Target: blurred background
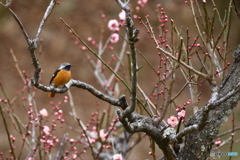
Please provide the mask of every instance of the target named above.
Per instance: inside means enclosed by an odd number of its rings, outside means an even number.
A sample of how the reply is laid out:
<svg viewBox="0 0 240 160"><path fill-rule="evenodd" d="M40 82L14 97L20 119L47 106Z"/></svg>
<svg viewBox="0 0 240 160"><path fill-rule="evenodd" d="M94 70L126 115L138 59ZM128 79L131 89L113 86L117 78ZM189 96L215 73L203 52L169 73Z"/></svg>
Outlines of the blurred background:
<svg viewBox="0 0 240 160"><path fill-rule="evenodd" d="M76 45L76 41L59 18L63 18L86 42L90 36L98 43L101 38L105 42L111 33L107 27L108 21L112 19L119 19L118 16L121 10L114 0L68 0L70 1L63 0L60 5L56 5L53 11L44 26L40 37L42 41L37 51L41 67L42 67L41 81L44 85L48 85L53 73L62 62L68 62L74 65L72 69L72 75L73 79L80 80L89 84L102 91L102 88L95 77L86 57L88 55L94 59L90 52L81 50L81 44ZM18 25L8 10L0 5L0 81L9 99L15 98L16 94L20 95L15 102L15 109L18 116L26 116L26 112L23 108L23 103L21 99L28 95L22 89L24 84L15 66L15 63L9 50L12 49L17 59L21 71L25 71L29 79L33 75L34 70L26 41ZM184 4L184 0L149 0L145 7L138 13L134 13L141 17L148 15L153 27L157 28L157 17L155 13L156 5L160 3L167 13L169 19L173 19L178 27L188 28L192 37L196 36L196 31L192 15L188 5ZM30 38L34 38L43 15L50 1L29 0L21 0L17 1L13 0L10 8L16 13L23 24ZM77 115L86 123L89 121L91 113L96 111L97 106L102 110L107 109L108 105L100 101L85 90L72 87L70 88L76 108ZM137 49L141 51L155 67L159 63L156 61L157 51L153 43L149 40L149 36L143 26L136 19L135 26L140 29L140 40L137 44ZM144 91L149 95L156 81L151 82L151 78L156 79L156 75L150 71L150 68L142 58L139 58L139 64L144 66L139 75L139 83ZM36 105L39 110L43 108L51 109L50 101L57 103L62 100L67 93L56 95L54 99L50 99L44 91L37 90L35 96ZM229 50L233 49L239 44L240 38L240 23L234 11L232 17L232 26L230 36ZM148 152L150 151L148 138L139 144L133 151L129 159L152 159ZM7 152L9 148L4 128L0 127L0 152ZM200 106L205 104L211 94L207 84L199 89L202 92ZM222 19L227 8L229 1L215 1ZM189 93L185 92L178 101L180 104L185 102L190 98ZM229 121L223 126L220 132L231 129L231 121L232 117L229 117ZM239 124L240 120L240 112L238 107L235 113L235 125ZM116 52L120 52L122 40L122 38L118 44L112 44ZM70 112L69 104L63 104L61 109L66 113ZM67 117L68 125L77 126L71 116ZM108 50L104 53L105 59L110 59L112 51ZM222 152L229 151L229 146L228 144L221 148ZM137 5L137 0L132 0L131 4L134 9ZM178 84L184 84L185 80L178 77ZM120 90L121 94L127 91L124 87L120 85ZM229 62L232 61L232 52L229 53ZM220 27L216 25L215 30L218 34ZM236 139L240 139L239 132L236 132ZM209 11L212 11L212 5L209 1ZM121 28L120 34L124 35L124 28ZM0 99L5 96L0 91ZM75 134L70 132L69 136L75 137ZM106 17L105 20L101 17L104 13ZM18 134L13 135L21 139ZM176 87L176 93L180 88ZM102 38L100 32L104 33ZM2 127L2 118L0 124ZM97 48L93 46L97 52ZM10 123L10 128L13 128Z"/></svg>

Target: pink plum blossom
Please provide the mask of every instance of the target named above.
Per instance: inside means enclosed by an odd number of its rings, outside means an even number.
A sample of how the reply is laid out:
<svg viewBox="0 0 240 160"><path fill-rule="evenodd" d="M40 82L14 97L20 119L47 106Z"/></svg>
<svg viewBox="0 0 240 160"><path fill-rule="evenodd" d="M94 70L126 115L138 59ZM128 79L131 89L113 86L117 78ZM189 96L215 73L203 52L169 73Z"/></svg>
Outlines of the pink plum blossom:
<svg viewBox="0 0 240 160"><path fill-rule="evenodd" d="M218 146L222 143L221 140L217 140L219 141L215 141L214 143L217 147Z"/></svg>
<svg viewBox="0 0 240 160"><path fill-rule="evenodd" d="M10 139L14 142L16 139L13 135L10 135Z"/></svg>
<svg viewBox="0 0 240 160"><path fill-rule="evenodd" d="M102 129L99 131L99 135L102 141L105 141L107 136L108 136L108 133L104 133L104 129Z"/></svg>
<svg viewBox="0 0 240 160"><path fill-rule="evenodd" d="M84 51L88 49L86 46L81 46L80 48Z"/></svg>
<svg viewBox="0 0 240 160"><path fill-rule="evenodd" d="M115 160L123 160L122 155L120 154L116 154L114 155L113 155L112 159Z"/></svg>
<svg viewBox="0 0 240 160"><path fill-rule="evenodd" d="M168 118L167 122L170 126L171 124L171 127L175 127L178 123L178 121L177 117L171 116L172 117Z"/></svg>
<svg viewBox="0 0 240 160"><path fill-rule="evenodd" d="M117 43L119 39L119 34L115 33L113 33L110 38L110 42L113 43Z"/></svg>
<svg viewBox="0 0 240 160"><path fill-rule="evenodd" d="M72 154L72 159L76 159L77 158L77 154Z"/></svg>
<svg viewBox="0 0 240 160"><path fill-rule="evenodd" d="M89 144L90 142L91 144L96 142L97 141L93 138L88 137Z"/></svg>
<svg viewBox="0 0 240 160"><path fill-rule="evenodd" d="M112 31L119 31L119 24L117 20L115 19L111 20L108 22L108 28Z"/></svg>
<svg viewBox="0 0 240 160"><path fill-rule="evenodd" d="M124 10L122 10L119 14L119 16L120 20L125 21L126 17L126 14Z"/></svg>
<svg viewBox="0 0 240 160"><path fill-rule="evenodd" d="M50 133L50 128L47 126L43 126L43 132L47 135L51 134Z"/></svg>
<svg viewBox="0 0 240 160"><path fill-rule="evenodd" d="M54 146L53 141L54 140L47 140L46 143L48 143L49 146L53 147Z"/></svg>
<svg viewBox="0 0 240 160"><path fill-rule="evenodd" d="M40 114L44 117L48 116L48 113L46 109L42 109L41 111L40 109Z"/></svg>
<svg viewBox="0 0 240 160"><path fill-rule="evenodd" d="M70 143L74 143L76 141L74 139L70 139L69 141Z"/></svg>
<svg viewBox="0 0 240 160"><path fill-rule="evenodd" d="M184 110L180 110L182 111L178 112L178 116L184 118L185 116L186 111Z"/></svg>

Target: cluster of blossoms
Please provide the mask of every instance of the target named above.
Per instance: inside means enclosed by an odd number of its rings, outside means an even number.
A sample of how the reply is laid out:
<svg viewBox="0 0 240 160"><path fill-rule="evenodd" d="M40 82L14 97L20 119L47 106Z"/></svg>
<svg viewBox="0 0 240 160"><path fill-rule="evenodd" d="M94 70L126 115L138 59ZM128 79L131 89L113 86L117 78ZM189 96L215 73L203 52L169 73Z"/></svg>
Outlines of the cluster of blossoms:
<svg viewBox="0 0 240 160"><path fill-rule="evenodd" d="M119 36L118 31L119 33L120 29L119 27L123 26L125 23L125 11L122 10L119 14L119 17L120 21L116 20L117 19L113 19L108 22L108 27L113 33L110 38L110 42L113 43L117 43L119 40Z"/></svg>
<svg viewBox="0 0 240 160"><path fill-rule="evenodd" d="M47 149L55 146L54 144L58 142L59 142L59 140L56 136L52 136L51 131L51 129L46 125L45 124L42 128L43 134L41 137L40 142L43 143L45 149ZM48 113L46 109L41 109L43 110L39 110L41 111L39 112L42 117L48 117ZM59 110L55 112L55 116L57 116L59 120L62 118L62 110ZM56 124L53 124L52 127L53 130L56 126ZM48 152L47 150L46 152Z"/></svg>
<svg viewBox="0 0 240 160"><path fill-rule="evenodd" d="M178 119L186 117L185 116L186 111L184 109L178 112L178 117L173 116L169 116L171 117L167 119L167 123L172 127L176 127L174 126L178 125Z"/></svg>
<svg viewBox="0 0 240 160"><path fill-rule="evenodd" d="M178 105L176 109L177 115L177 117L173 116L172 115L169 119L168 117L167 123L172 127L174 127L179 124L178 123L179 118L182 122L186 121L184 120L186 112L185 109L186 106L192 104L190 103L192 102L190 98L187 102L183 103L183 105ZM200 98L197 100L200 101Z"/></svg>
<svg viewBox="0 0 240 160"><path fill-rule="evenodd" d="M106 133L105 134L104 129L101 129L98 134L96 126L93 126L92 128L92 132L91 130L89 137L88 135L88 141L91 143L95 143L97 139L100 138L102 142L104 142L108 136L108 133ZM99 137L98 136L99 134Z"/></svg>
<svg viewBox="0 0 240 160"><path fill-rule="evenodd" d="M149 0L138 0L137 2L137 6L135 8L136 11L140 11L141 9L142 8L143 8L148 1Z"/></svg>
<svg viewBox="0 0 240 160"><path fill-rule="evenodd" d="M113 33L110 38L110 42L113 43L117 43L119 40L119 36L118 31L119 33L120 29L119 27L123 26L125 24L126 14L124 10L122 10L119 14L119 21L115 19L110 20L108 23L108 27ZM137 11L141 9L139 8L143 8L148 1L149 0L138 0L137 4L139 5L136 8Z"/></svg>

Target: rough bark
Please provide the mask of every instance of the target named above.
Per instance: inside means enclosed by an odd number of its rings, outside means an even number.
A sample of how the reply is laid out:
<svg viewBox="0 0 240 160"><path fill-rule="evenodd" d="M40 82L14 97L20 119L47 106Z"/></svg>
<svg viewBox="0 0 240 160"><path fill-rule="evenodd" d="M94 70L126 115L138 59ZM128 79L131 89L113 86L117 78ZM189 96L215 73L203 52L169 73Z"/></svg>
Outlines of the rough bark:
<svg viewBox="0 0 240 160"><path fill-rule="evenodd" d="M179 160L203 160L209 157L212 145L212 141L217 135L220 127L228 118L229 114L231 114L236 106L238 102L240 97L239 86L240 81L239 76L240 78L240 44L234 54L235 60L228 74L220 86L217 92L218 94L216 100L217 101L224 99L221 103L214 103L213 101L214 106L212 106L213 109L209 111L208 118L206 124L202 130L193 132L186 135L185 140L185 144L178 155ZM187 126L190 126L194 124L198 124L202 117L203 112L203 108L196 113L196 114L192 116L190 120L188 121Z"/></svg>

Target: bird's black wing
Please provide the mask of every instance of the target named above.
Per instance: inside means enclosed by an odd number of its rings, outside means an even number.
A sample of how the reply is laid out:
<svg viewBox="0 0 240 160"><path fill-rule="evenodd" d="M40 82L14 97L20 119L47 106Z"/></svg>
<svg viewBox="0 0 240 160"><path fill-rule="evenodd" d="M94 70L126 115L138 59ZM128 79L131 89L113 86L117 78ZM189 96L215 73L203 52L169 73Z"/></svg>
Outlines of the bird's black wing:
<svg viewBox="0 0 240 160"><path fill-rule="evenodd" d="M49 84L51 85L51 84L53 80L56 76L60 70L61 69L57 69L54 73L51 79Z"/></svg>

